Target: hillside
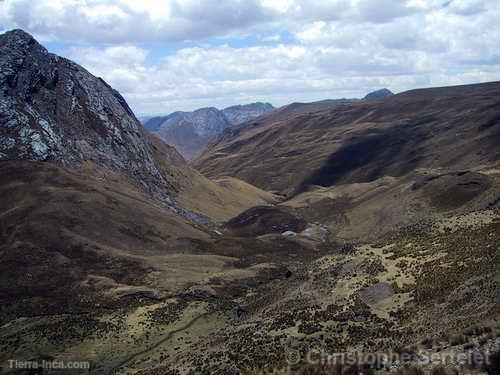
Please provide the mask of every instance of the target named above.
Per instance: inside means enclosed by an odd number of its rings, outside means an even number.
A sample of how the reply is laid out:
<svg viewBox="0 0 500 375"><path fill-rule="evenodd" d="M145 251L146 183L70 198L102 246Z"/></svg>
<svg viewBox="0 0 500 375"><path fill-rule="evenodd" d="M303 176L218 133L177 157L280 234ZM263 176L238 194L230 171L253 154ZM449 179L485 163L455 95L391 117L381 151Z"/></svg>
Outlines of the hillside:
<svg viewBox="0 0 500 375"><path fill-rule="evenodd" d="M476 85L417 90L407 92L389 97L382 101L362 101L343 104L330 109L318 106L311 110L306 109L306 105L294 105L300 109L293 114L281 116L274 114L256 121L250 126L226 133L194 162L194 166L207 176L230 175L244 180L266 190L274 190L291 195L315 185L326 187L339 184L369 182L387 175L395 177L402 176L417 168L438 168L467 169L494 164L500 157L496 147L500 135L498 104L499 82Z"/></svg>

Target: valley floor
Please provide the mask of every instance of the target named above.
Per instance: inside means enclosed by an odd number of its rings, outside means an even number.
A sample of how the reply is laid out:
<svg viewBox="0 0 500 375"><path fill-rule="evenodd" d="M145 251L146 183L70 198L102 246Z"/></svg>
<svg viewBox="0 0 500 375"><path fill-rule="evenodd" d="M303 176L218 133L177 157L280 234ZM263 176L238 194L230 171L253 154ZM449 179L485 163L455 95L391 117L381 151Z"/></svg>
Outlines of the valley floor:
<svg viewBox="0 0 500 375"><path fill-rule="evenodd" d="M217 238L200 242L198 254L157 255L157 262L173 262L176 256L185 269L177 276L186 278L174 294L152 297L146 293L127 294L112 306L95 304L76 313L33 315L4 322L0 329L0 362L4 373L13 373L8 367L8 359L75 361L90 361L92 374L246 373L312 371L303 369L310 365L328 361L328 356L340 353L369 353L407 355L411 364L430 370L444 357L447 367L460 369L460 373L482 373L480 364L472 363L468 367L461 362L461 353L489 356L500 348L500 213L496 207L487 208L490 197L482 192L459 210L441 212L424 221L417 215L417 221L379 235L376 241L342 240L325 224L310 222L300 234L270 233L247 237L233 237L228 233ZM397 360L380 367L382 372L401 368L404 364ZM150 288L159 287L153 276L147 284ZM297 200L277 206L300 206ZM426 363L432 355L434 364ZM193 268L187 273L189 261Z"/></svg>

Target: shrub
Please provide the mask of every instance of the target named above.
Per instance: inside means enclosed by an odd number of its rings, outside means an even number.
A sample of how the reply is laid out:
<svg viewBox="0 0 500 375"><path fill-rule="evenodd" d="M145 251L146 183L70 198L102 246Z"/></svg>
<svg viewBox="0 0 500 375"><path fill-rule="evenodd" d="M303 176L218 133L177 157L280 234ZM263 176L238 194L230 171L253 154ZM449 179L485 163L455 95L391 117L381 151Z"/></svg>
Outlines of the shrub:
<svg viewBox="0 0 500 375"><path fill-rule="evenodd" d="M470 327L464 330L463 334L466 336L480 336L481 334L490 333L492 332L492 328L490 327L484 327L472 326L474 327Z"/></svg>
<svg viewBox="0 0 500 375"><path fill-rule="evenodd" d="M426 349L432 349L433 345L433 339L431 338L426 338L421 341L422 346Z"/></svg>
<svg viewBox="0 0 500 375"><path fill-rule="evenodd" d="M482 336L478 339L478 343L480 346L484 346L487 343L488 339L488 337L486 336Z"/></svg>
<svg viewBox="0 0 500 375"><path fill-rule="evenodd" d="M374 370L367 366L360 366L356 365L348 366L342 366L337 364L335 365L311 365L305 366L298 371L298 375L358 375L361 373L364 375L374 375Z"/></svg>
<svg viewBox="0 0 500 375"><path fill-rule="evenodd" d="M466 336L474 336L478 335L479 330L478 327L472 326L474 327L470 327L464 330L463 334Z"/></svg>
<svg viewBox="0 0 500 375"><path fill-rule="evenodd" d="M456 346L461 345L466 343L467 341L465 337L466 336L460 335L453 335L450 340L450 343L452 346Z"/></svg>
<svg viewBox="0 0 500 375"><path fill-rule="evenodd" d="M446 367L439 365L441 366L437 366L432 369L430 374L433 375L459 375L459 371L455 368L444 368Z"/></svg>

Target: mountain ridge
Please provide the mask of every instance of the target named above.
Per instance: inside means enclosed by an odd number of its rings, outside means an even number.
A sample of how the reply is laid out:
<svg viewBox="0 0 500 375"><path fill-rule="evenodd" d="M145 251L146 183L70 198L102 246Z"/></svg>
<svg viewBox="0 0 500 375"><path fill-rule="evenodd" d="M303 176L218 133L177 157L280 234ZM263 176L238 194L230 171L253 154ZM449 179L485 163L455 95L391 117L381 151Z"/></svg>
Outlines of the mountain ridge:
<svg viewBox="0 0 500 375"><path fill-rule="evenodd" d="M249 120L261 116L275 109L268 103L257 102L251 104L231 106L220 110L214 107L209 107L201 108L191 112L178 111L165 116L159 116L149 119L144 125L146 129L158 135L169 144L177 148L182 155L187 159L193 159L205 148L209 141L218 136L226 129L235 126L239 125Z"/></svg>
<svg viewBox="0 0 500 375"><path fill-rule="evenodd" d="M494 149L494 139L498 139L496 96L500 89L500 82L483 84L412 90L375 101L353 101L329 105L309 103L292 105L254 122L252 127L244 127L225 134L210 146L193 164L204 174L214 177L220 173L234 176L265 189L291 193L291 189L302 189L309 184L365 182L387 173L397 175L416 167L448 167L454 164L456 168L466 168L471 165L489 163L498 159L499 155ZM328 182L322 182L325 177L331 178ZM464 154L463 150L472 150ZM475 108L472 112L467 107Z"/></svg>
<svg viewBox="0 0 500 375"><path fill-rule="evenodd" d="M168 184L152 157L151 145L145 141L145 133L142 127L121 95L100 78L96 78L83 68L71 61L49 53L30 35L21 30L14 30L0 36L0 68L1 72L0 81L1 93L0 102L2 114L0 133L1 137L0 156L1 160L50 160L68 166L80 164L84 161L90 160L104 167L121 171L158 197L162 197L168 201L168 195L163 187Z"/></svg>
<svg viewBox="0 0 500 375"><path fill-rule="evenodd" d="M289 114L297 105L303 111L306 106L313 112L321 108L330 108L334 106L360 101L382 100L393 95L389 89L381 89L369 93L362 99L329 99L308 103L293 103L277 108L268 103L258 102L242 105L235 105L220 110L214 107L205 107L189 112L177 111L165 116L157 116L149 118L143 123L146 129L157 134L169 144L177 148L186 159L193 160L200 156L209 143L214 141L227 130L239 127L244 124L260 117L272 115L276 112Z"/></svg>

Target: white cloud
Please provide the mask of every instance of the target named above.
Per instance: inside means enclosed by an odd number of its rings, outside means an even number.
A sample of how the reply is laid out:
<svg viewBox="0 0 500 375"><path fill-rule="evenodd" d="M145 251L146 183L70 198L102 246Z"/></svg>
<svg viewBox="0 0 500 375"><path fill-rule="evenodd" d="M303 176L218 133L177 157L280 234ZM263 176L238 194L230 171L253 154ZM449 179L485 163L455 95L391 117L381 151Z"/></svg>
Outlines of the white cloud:
<svg viewBox="0 0 500 375"><path fill-rule="evenodd" d="M272 9L264 7L258 0L153 0L140 1L124 0L36 0L4 0L0 5L3 16L2 22L11 27L19 27L46 38L78 41L115 43L159 41L174 41L196 39L241 32L271 20L275 13Z"/></svg>
<svg viewBox="0 0 500 375"><path fill-rule="evenodd" d="M450 11L462 15L468 15L475 14L483 12L487 10L487 6L485 0L453 0L449 5ZM494 6L494 1L493 4Z"/></svg>
<svg viewBox="0 0 500 375"><path fill-rule="evenodd" d="M422 0L170 0L36 0L4 0L0 4L0 20L9 27L19 27L46 38L77 41L115 43L162 41L196 40L214 36L239 35L257 30L264 31L281 24L291 27L298 23L317 21L341 21L345 23L385 23L420 12L434 5ZM469 12L480 7L472 0L456 0L449 6L457 11Z"/></svg>
<svg viewBox="0 0 500 375"><path fill-rule="evenodd" d="M5 0L0 3L0 28L21 27L41 38L64 44L67 55L120 90L138 113L159 113L208 105L222 106L256 100L271 101L278 105L297 100L303 101L327 98L360 96L371 90L386 86L396 91L422 86L468 83L500 79L500 47L497 42L500 38L500 0L190 0ZM160 58L152 46L171 46L178 41L188 41L197 47L176 47Z"/></svg>
<svg viewBox="0 0 500 375"><path fill-rule="evenodd" d="M120 64L126 53L134 50L128 47L118 53L115 47L90 50L73 50L71 57L95 74L103 77L124 94L138 113L159 113L182 109L193 109L201 105L228 105L253 100L267 100L279 105L295 100L314 100L330 97L357 97L372 89L383 86L399 89L413 86L420 75L427 73L429 68L425 63L425 58L414 52L389 55L367 51L361 55L357 51L340 49L332 47L293 45L278 45L241 48L226 46L182 49L164 59L161 64L149 67L141 64Z"/></svg>

